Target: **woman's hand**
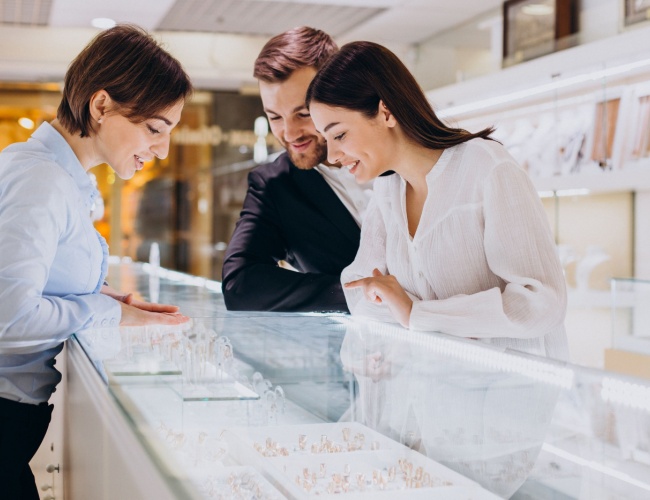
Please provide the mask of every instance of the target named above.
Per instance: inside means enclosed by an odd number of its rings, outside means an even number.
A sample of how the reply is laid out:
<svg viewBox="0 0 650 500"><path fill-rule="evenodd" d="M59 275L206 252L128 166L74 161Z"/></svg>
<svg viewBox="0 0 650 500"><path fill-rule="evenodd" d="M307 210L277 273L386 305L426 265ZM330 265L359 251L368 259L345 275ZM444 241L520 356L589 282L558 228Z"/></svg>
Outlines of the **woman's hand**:
<svg viewBox="0 0 650 500"><path fill-rule="evenodd" d="M372 277L364 278L346 283L344 288L361 288L367 300L373 303L380 304L386 304L394 318L403 326L408 328L413 301L412 301L394 276L382 274L378 269L373 269Z"/></svg>
<svg viewBox="0 0 650 500"><path fill-rule="evenodd" d="M142 310L147 311L161 313L175 313L179 311L179 307L172 305L151 303L136 299L132 293L124 294L114 289L107 285L104 285L101 290L101 293L105 294L121 302Z"/></svg>
<svg viewBox="0 0 650 500"><path fill-rule="evenodd" d="M386 360L381 352L374 352L366 356L364 365L365 371L364 375L369 376L375 383L381 380L390 378L391 374L391 362Z"/></svg>
<svg viewBox="0 0 650 500"><path fill-rule="evenodd" d="M178 325L188 322L190 318L177 312L164 312L148 310L131 305L123 301L119 301L122 311L120 326L140 326L152 324L169 325Z"/></svg>

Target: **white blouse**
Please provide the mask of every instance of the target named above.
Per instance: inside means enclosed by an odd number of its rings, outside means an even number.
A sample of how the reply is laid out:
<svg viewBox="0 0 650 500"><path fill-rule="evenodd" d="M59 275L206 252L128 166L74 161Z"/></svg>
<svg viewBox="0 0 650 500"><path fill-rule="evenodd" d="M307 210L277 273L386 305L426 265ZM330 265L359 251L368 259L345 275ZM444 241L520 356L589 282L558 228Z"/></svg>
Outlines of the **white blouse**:
<svg viewBox="0 0 650 500"><path fill-rule="evenodd" d="M394 276L414 301L409 326L411 330L436 331L463 337L472 337L497 346L567 360L568 348L564 324L566 309L566 285L546 215L538 196L529 178L503 146L494 141L476 139L445 150L426 178L428 193L414 238L409 236L405 204L406 184L398 174L376 178L374 185L374 194L362 227L360 247L355 259L341 274L342 283L370 276L374 268ZM395 322L387 306L366 301L360 288L343 289L351 313L382 321Z"/></svg>
<svg viewBox="0 0 650 500"><path fill-rule="evenodd" d="M322 164L320 164L313 168L320 173L331 188L356 221L359 227L361 227L366 210L372 195L372 181L362 184L357 183L354 176L348 168L340 167L333 167Z"/></svg>

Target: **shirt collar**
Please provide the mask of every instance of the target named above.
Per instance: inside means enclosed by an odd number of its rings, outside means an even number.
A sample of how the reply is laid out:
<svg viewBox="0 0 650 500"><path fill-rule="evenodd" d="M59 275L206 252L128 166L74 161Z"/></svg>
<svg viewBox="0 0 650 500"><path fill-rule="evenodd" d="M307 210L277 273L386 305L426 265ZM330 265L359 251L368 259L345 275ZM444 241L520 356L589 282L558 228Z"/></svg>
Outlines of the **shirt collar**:
<svg viewBox="0 0 650 500"><path fill-rule="evenodd" d="M324 163L320 163L314 167L317 170L324 170L329 172L332 171L340 171L340 168L343 168L341 167L334 167L326 165Z"/></svg>
<svg viewBox="0 0 650 500"><path fill-rule="evenodd" d="M336 178L340 179L348 177L348 175L353 178L353 174L350 174L348 169L345 167L339 167L329 166L321 163L313 168L317 171L322 175L331 178Z"/></svg>
<svg viewBox="0 0 650 500"><path fill-rule="evenodd" d="M90 209L95 199L99 194L98 190L94 187L90 178L72 149L68 143L58 131L48 122L44 122L39 127L32 135L32 138L40 142L50 151L54 154L56 163L64 169L74 181L81 193L84 201Z"/></svg>

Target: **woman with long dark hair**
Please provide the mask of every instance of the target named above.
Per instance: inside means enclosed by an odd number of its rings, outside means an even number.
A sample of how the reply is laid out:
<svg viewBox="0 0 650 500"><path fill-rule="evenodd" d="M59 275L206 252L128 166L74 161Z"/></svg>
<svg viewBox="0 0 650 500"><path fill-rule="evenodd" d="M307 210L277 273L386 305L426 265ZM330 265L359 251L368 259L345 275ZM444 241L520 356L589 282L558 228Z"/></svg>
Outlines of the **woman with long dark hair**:
<svg viewBox="0 0 650 500"><path fill-rule="evenodd" d="M320 70L308 88L307 101L316 128L327 140L329 161L347 165L360 183L375 179L373 198L362 227L360 247L354 262L341 273L347 302L352 314L396 322L413 330L439 331L458 336L477 338L496 345L559 358L568 358L568 348L563 324L566 310L566 286L545 212L530 179L500 143L491 139L491 127L475 133L446 125L438 118L415 79L397 56L381 45L369 42L353 42L342 47Z"/></svg>

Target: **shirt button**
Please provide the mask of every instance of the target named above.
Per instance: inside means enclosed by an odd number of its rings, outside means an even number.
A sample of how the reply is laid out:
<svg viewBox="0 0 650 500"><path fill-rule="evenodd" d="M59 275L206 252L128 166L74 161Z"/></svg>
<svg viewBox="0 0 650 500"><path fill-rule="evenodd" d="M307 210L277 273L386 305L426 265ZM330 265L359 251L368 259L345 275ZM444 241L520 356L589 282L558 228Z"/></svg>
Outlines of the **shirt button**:
<svg viewBox="0 0 650 500"><path fill-rule="evenodd" d="M418 274L419 277L422 278L424 277L424 275L423 271L420 271Z"/></svg>
<svg viewBox="0 0 650 500"><path fill-rule="evenodd" d="M108 324L108 320L107 319L103 319L101 322L101 326L106 326Z"/></svg>

